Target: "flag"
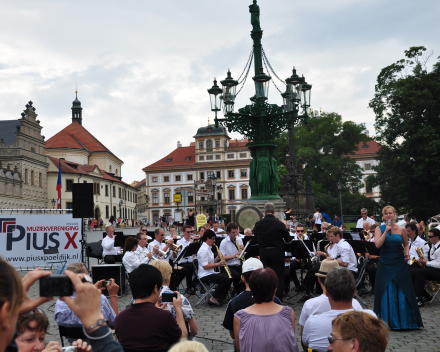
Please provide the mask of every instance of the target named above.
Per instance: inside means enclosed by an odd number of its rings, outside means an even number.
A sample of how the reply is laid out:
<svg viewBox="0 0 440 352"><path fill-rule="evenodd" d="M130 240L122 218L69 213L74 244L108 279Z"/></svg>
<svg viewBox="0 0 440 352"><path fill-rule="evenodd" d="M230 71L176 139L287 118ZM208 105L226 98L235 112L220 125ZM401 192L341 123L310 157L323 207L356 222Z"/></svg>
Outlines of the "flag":
<svg viewBox="0 0 440 352"><path fill-rule="evenodd" d="M62 187L61 174L61 161L59 161L59 169L58 178L57 182L56 189L58 193L57 202L57 209L61 209L61 191Z"/></svg>

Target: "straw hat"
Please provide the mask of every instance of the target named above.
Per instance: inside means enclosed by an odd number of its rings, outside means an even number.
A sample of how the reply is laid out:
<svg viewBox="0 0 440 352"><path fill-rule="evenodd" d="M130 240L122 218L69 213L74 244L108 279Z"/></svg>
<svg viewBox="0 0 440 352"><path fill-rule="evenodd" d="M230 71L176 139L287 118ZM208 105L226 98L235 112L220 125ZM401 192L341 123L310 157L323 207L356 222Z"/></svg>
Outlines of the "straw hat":
<svg viewBox="0 0 440 352"><path fill-rule="evenodd" d="M338 261L334 259L330 260L331 259L326 259L321 262L321 265L319 270L315 275L319 277L326 277L328 272L334 268L339 267L339 265Z"/></svg>

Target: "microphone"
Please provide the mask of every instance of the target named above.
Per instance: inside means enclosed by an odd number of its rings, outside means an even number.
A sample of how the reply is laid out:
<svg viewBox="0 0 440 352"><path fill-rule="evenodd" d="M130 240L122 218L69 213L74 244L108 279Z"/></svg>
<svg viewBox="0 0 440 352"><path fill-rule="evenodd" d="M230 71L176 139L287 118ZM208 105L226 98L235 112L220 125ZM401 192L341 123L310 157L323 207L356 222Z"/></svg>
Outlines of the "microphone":
<svg viewBox="0 0 440 352"><path fill-rule="evenodd" d="M387 225L391 225L391 220L388 220L387 223ZM391 236L391 230L390 228L389 233Z"/></svg>

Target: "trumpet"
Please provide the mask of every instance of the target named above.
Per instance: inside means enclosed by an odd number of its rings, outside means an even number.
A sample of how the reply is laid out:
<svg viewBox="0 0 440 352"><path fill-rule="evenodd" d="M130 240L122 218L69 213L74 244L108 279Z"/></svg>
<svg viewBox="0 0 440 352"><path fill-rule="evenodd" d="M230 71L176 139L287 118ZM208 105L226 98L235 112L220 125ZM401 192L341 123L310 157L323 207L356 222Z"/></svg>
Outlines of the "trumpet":
<svg viewBox="0 0 440 352"><path fill-rule="evenodd" d="M213 244L213 247L214 245L217 251L218 255L222 261L225 260L223 255L220 251L216 244ZM230 269L228 265L226 263L224 266L225 270L227 273L230 279L232 279L232 277Z"/></svg>
<svg viewBox="0 0 440 352"><path fill-rule="evenodd" d="M176 252L180 252L183 248L183 247L184 246L180 245L173 244L172 246L172 250Z"/></svg>

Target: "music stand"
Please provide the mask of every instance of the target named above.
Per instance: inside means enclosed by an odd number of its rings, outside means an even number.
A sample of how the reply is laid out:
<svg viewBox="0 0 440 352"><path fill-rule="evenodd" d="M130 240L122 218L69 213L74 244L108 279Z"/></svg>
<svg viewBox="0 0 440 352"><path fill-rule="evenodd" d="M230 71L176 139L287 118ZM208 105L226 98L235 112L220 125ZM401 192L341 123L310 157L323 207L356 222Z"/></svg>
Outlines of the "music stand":
<svg viewBox="0 0 440 352"><path fill-rule="evenodd" d="M344 238L346 240L353 240L353 237L351 233L347 231L344 231L343 233L343 237L341 238Z"/></svg>
<svg viewBox="0 0 440 352"><path fill-rule="evenodd" d="M364 245L367 251L370 255L380 256L380 254L381 248L377 248L374 242L366 242L368 241L364 242Z"/></svg>
<svg viewBox="0 0 440 352"><path fill-rule="evenodd" d="M296 259L303 260L307 263L311 258L309 251L306 249L311 245L313 249L313 242L310 240L308 240L303 243L300 243L303 241L293 241L289 244L285 245L288 248L292 248L294 255ZM303 288L305 292L298 302L299 303L303 298L305 296L309 293L307 287L305 286L304 281L305 280L303 276L305 268L301 268L300 273L300 287L302 287ZM313 293L310 292L310 294L314 297ZM308 246L306 242L310 243L309 244Z"/></svg>
<svg viewBox="0 0 440 352"><path fill-rule="evenodd" d="M316 246L318 242L318 241L323 240L325 238L325 234L323 233L317 233L313 234L313 233L309 235L309 239L313 241L315 244Z"/></svg>
<svg viewBox="0 0 440 352"><path fill-rule="evenodd" d="M353 249L355 254L360 253L362 254L366 252L365 247L365 242L357 240L346 240L346 242L350 244Z"/></svg>

